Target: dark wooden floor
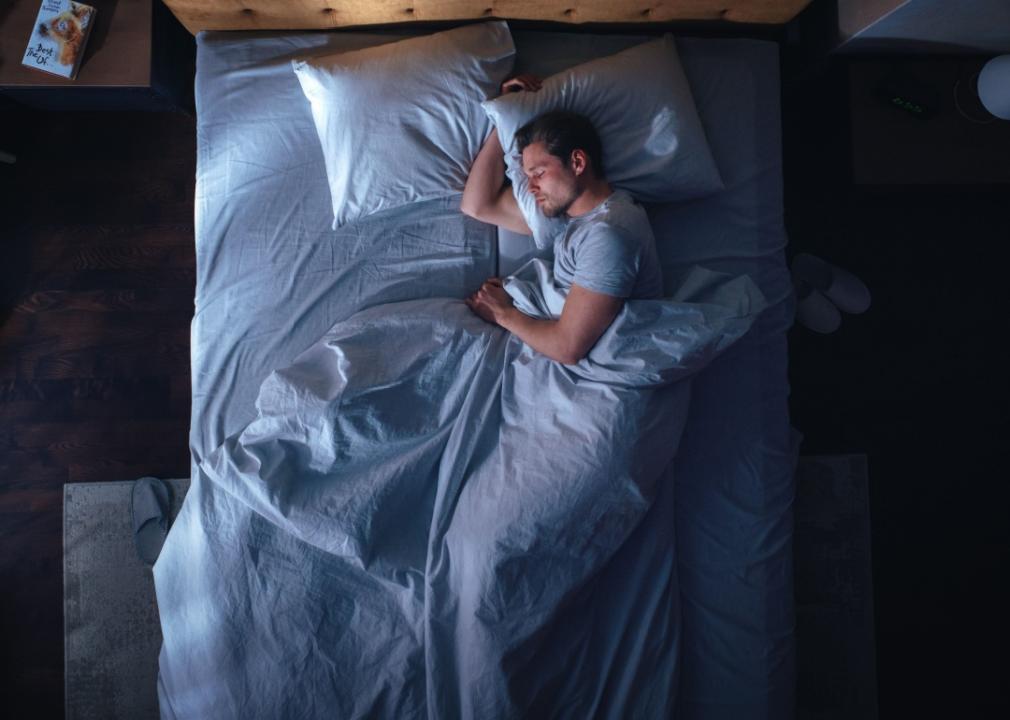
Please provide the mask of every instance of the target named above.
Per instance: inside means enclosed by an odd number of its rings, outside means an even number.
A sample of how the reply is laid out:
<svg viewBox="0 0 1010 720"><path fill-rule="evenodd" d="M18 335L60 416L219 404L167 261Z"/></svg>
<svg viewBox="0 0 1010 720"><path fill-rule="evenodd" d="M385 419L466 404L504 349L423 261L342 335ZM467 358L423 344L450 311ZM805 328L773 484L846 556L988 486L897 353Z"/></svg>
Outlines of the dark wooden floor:
<svg viewBox="0 0 1010 720"><path fill-rule="evenodd" d="M0 333L0 552L0 633L5 671L2 716L16 708L31 709L30 717L63 717L62 551L62 495L64 482L131 479L148 474L164 477L189 477L189 331L195 287L193 212L196 132L192 118L174 114L58 113L10 115L9 124L0 136L3 148L18 155L16 166L0 165L5 201L2 224L4 257Z"/></svg>

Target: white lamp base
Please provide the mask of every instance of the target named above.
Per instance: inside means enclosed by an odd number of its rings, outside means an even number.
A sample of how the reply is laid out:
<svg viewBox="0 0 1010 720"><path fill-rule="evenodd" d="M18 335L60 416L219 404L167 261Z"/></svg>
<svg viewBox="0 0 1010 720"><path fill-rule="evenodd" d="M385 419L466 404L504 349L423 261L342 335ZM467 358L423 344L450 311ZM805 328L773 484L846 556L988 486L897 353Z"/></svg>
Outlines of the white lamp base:
<svg viewBox="0 0 1010 720"><path fill-rule="evenodd" d="M995 117L1005 120L1010 120L1010 54L1006 54L994 58L987 62L980 72L977 85L979 97L984 107Z"/></svg>

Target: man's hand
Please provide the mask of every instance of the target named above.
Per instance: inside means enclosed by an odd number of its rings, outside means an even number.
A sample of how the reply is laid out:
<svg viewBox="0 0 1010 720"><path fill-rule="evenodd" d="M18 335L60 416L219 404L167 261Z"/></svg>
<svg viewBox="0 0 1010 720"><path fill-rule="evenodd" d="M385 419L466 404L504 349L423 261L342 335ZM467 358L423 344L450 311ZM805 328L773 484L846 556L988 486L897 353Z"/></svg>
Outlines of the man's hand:
<svg viewBox="0 0 1010 720"><path fill-rule="evenodd" d="M511 297L503 288L502 279L493 277L485 281L479 290L464 301L468 307L476 314L487 322L501 325L504 317L515 308Z"/></svg>
<svg viewBox="0 0 1010 720"><path fill-rule="evenodd" d="M531 74L521 74L502 83L501 88L501 94L503 94L525 90L534 92L540 90L543 82L538 76Z"/></svg>

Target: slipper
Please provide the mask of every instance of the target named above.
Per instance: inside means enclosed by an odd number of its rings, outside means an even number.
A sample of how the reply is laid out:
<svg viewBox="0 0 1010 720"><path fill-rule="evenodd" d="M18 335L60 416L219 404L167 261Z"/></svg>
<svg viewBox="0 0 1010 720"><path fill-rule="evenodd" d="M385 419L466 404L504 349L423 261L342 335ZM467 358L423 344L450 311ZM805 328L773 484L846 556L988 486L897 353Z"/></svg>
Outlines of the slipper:
<svg viewBox="0 0 1010 720"><path fill-rule="evenodd" d="M796 321L809 329L822 334L829 334L837 330L841 323L841 315L838 308L821 293L802 281L803 280L795 280L797 292Z"/></svg>
<svg viewBox="0 0 1010 720"><path fill-rule="evenodd" d="M871 296L868 287L852 273L810 254L800 253L793 260L791 268L793 277L808 284L844 312L851 314L859 314L865 312L871 305Z"/></svg>
<svg viewBox="0 0 1010 720"><path fill-rule="evenodd" d="M168 485L159 479L152 477L142 477L134 482L131 494L131 510L134 540L138 555L143 562L149 566L153 566L161 550L168 532L171 495Z"/></svg>

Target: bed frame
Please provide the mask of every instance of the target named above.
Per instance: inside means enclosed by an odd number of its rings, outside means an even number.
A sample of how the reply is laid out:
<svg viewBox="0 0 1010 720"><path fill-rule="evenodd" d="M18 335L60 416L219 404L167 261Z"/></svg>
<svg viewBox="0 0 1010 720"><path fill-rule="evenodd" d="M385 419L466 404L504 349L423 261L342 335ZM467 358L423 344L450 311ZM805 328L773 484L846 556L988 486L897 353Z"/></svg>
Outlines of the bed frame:
<svg viewBox="0 0 1010 720"><path fill-rule="evenodd" d="M329 29L342 27L440 21L453 21L489 18L567 23L641 24L680 21L720 21L770 25L786 23L796 16L812 0L282 0L164 0L166 4L186 28L194 35L203 30Z"/></svg>

